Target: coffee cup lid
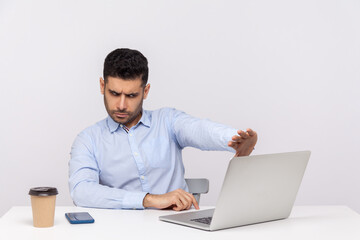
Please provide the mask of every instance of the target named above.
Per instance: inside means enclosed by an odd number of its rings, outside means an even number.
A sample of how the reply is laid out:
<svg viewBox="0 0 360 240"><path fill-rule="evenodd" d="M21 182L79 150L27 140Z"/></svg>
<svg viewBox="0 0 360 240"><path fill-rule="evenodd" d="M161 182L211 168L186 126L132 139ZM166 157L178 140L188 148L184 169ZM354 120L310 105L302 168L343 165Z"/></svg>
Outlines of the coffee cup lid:
<svg viewBox="0 0 360 240"><path fill-rule="evenodd" d="M34 187L36 188L31 188L29 192L29 195L34 196L49 196L56 195L58 194L58 190L56 188L52 187Z"/></svg>

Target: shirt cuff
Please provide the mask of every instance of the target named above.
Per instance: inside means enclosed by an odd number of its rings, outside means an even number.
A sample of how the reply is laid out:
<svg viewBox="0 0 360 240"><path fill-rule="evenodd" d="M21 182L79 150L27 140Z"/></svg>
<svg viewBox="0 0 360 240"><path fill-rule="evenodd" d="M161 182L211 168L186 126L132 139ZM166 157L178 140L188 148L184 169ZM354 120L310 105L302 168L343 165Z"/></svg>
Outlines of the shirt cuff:
<svg viewBox="0 0 360 240"><path fill-rule="evenodd" d="M147 192L128 192L124 197L122 203L122 208L133 209L144 209L143 202L143 200Z"/></svg>
<svg viewBox="0 0 360 240"><path fill-rule="evenodd" d="M223 138L224 146L225 150L230 151L228 152L236 153L236 150L231 147L228 146L228 142L231 141L232 141L232 137L236 135L238 135L237 130L238 129L229 129L231 128L224 130L223 133L222 140Z"/></svg>

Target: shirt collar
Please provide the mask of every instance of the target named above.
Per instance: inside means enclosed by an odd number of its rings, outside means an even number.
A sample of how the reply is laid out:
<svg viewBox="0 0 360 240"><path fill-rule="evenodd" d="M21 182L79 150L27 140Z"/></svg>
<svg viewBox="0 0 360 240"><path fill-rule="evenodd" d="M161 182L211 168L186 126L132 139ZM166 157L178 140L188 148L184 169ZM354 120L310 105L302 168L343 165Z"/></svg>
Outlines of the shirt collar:
<svg viewBox="0 0 360 240"><path fill-rule="evenodd" d="M144 126L149 127L150 127L151 122L150 117L150 115L148 111L144 110L142 112L142 116L139 122L140 124L141 122Z"/></svg>
<svg viewBox="0 0 360 240"><path fill-rule="evenodd" d="M141 122L144 126L149 127L150 127L151 119L150 121L150 116L148 112L149 111L143 110L142 112L142 116L138 123L135 126L137 127ZM108 126L111 133L112 133L118 130L120 126L120 124L116 122L108 115L107 120Z"/></svg>
<svg viewBox="0 0 360 240"><path fill-rule="evenodd" d="M107 119L107 123L110 131L112 133L118 130L118 129L120 125L120 124L116 122L108 115Z"/></svg>

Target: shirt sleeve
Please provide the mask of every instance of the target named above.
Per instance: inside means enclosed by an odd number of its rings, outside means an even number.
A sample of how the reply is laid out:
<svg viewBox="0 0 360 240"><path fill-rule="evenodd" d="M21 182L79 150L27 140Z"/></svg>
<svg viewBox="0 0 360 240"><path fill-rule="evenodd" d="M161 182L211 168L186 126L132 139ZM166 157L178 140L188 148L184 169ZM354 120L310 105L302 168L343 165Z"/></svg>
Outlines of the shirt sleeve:
<svg viewBox="0 0 360 240"><path fill-rule="evenodd" d="M232 140L232 136L237 135L237 129L219 123L213 122L207 119L202 119L193 117L185 113L180 111L174 110L174 116L172 122L172 128L176 139L180 147L183 148L190 146L203 150L230 151L235 153L234 149L228 146L228 142Z"/></svg>
<svg viewBox="0 0 360 240"><path fill-rule="evenodd" d="M99 174L100 170L94 154L94 145L90 135L85 132L83 132L78 135L73 144L71 151L71 158L69 162L69 187L71 196L75 205L83 207L105 208L120 209L120 208L127 209L144 209L143 204L143 200L147 192L126 191L122 189L118 189L99 184Z"/></svg>

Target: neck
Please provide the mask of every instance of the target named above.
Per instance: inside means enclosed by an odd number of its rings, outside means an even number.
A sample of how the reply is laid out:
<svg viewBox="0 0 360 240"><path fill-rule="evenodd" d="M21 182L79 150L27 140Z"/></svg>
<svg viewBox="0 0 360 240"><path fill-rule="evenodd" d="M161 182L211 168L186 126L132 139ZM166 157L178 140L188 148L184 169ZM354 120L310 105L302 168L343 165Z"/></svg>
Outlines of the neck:
<svg viewBox="0 0 360 240"><path fill-rule="evenodd" d="M140 120L142 116L142 111L140 111L137 117L132 121L128 123L124 124L128 129L129 127L129 129L137 124Z"/></svg>

